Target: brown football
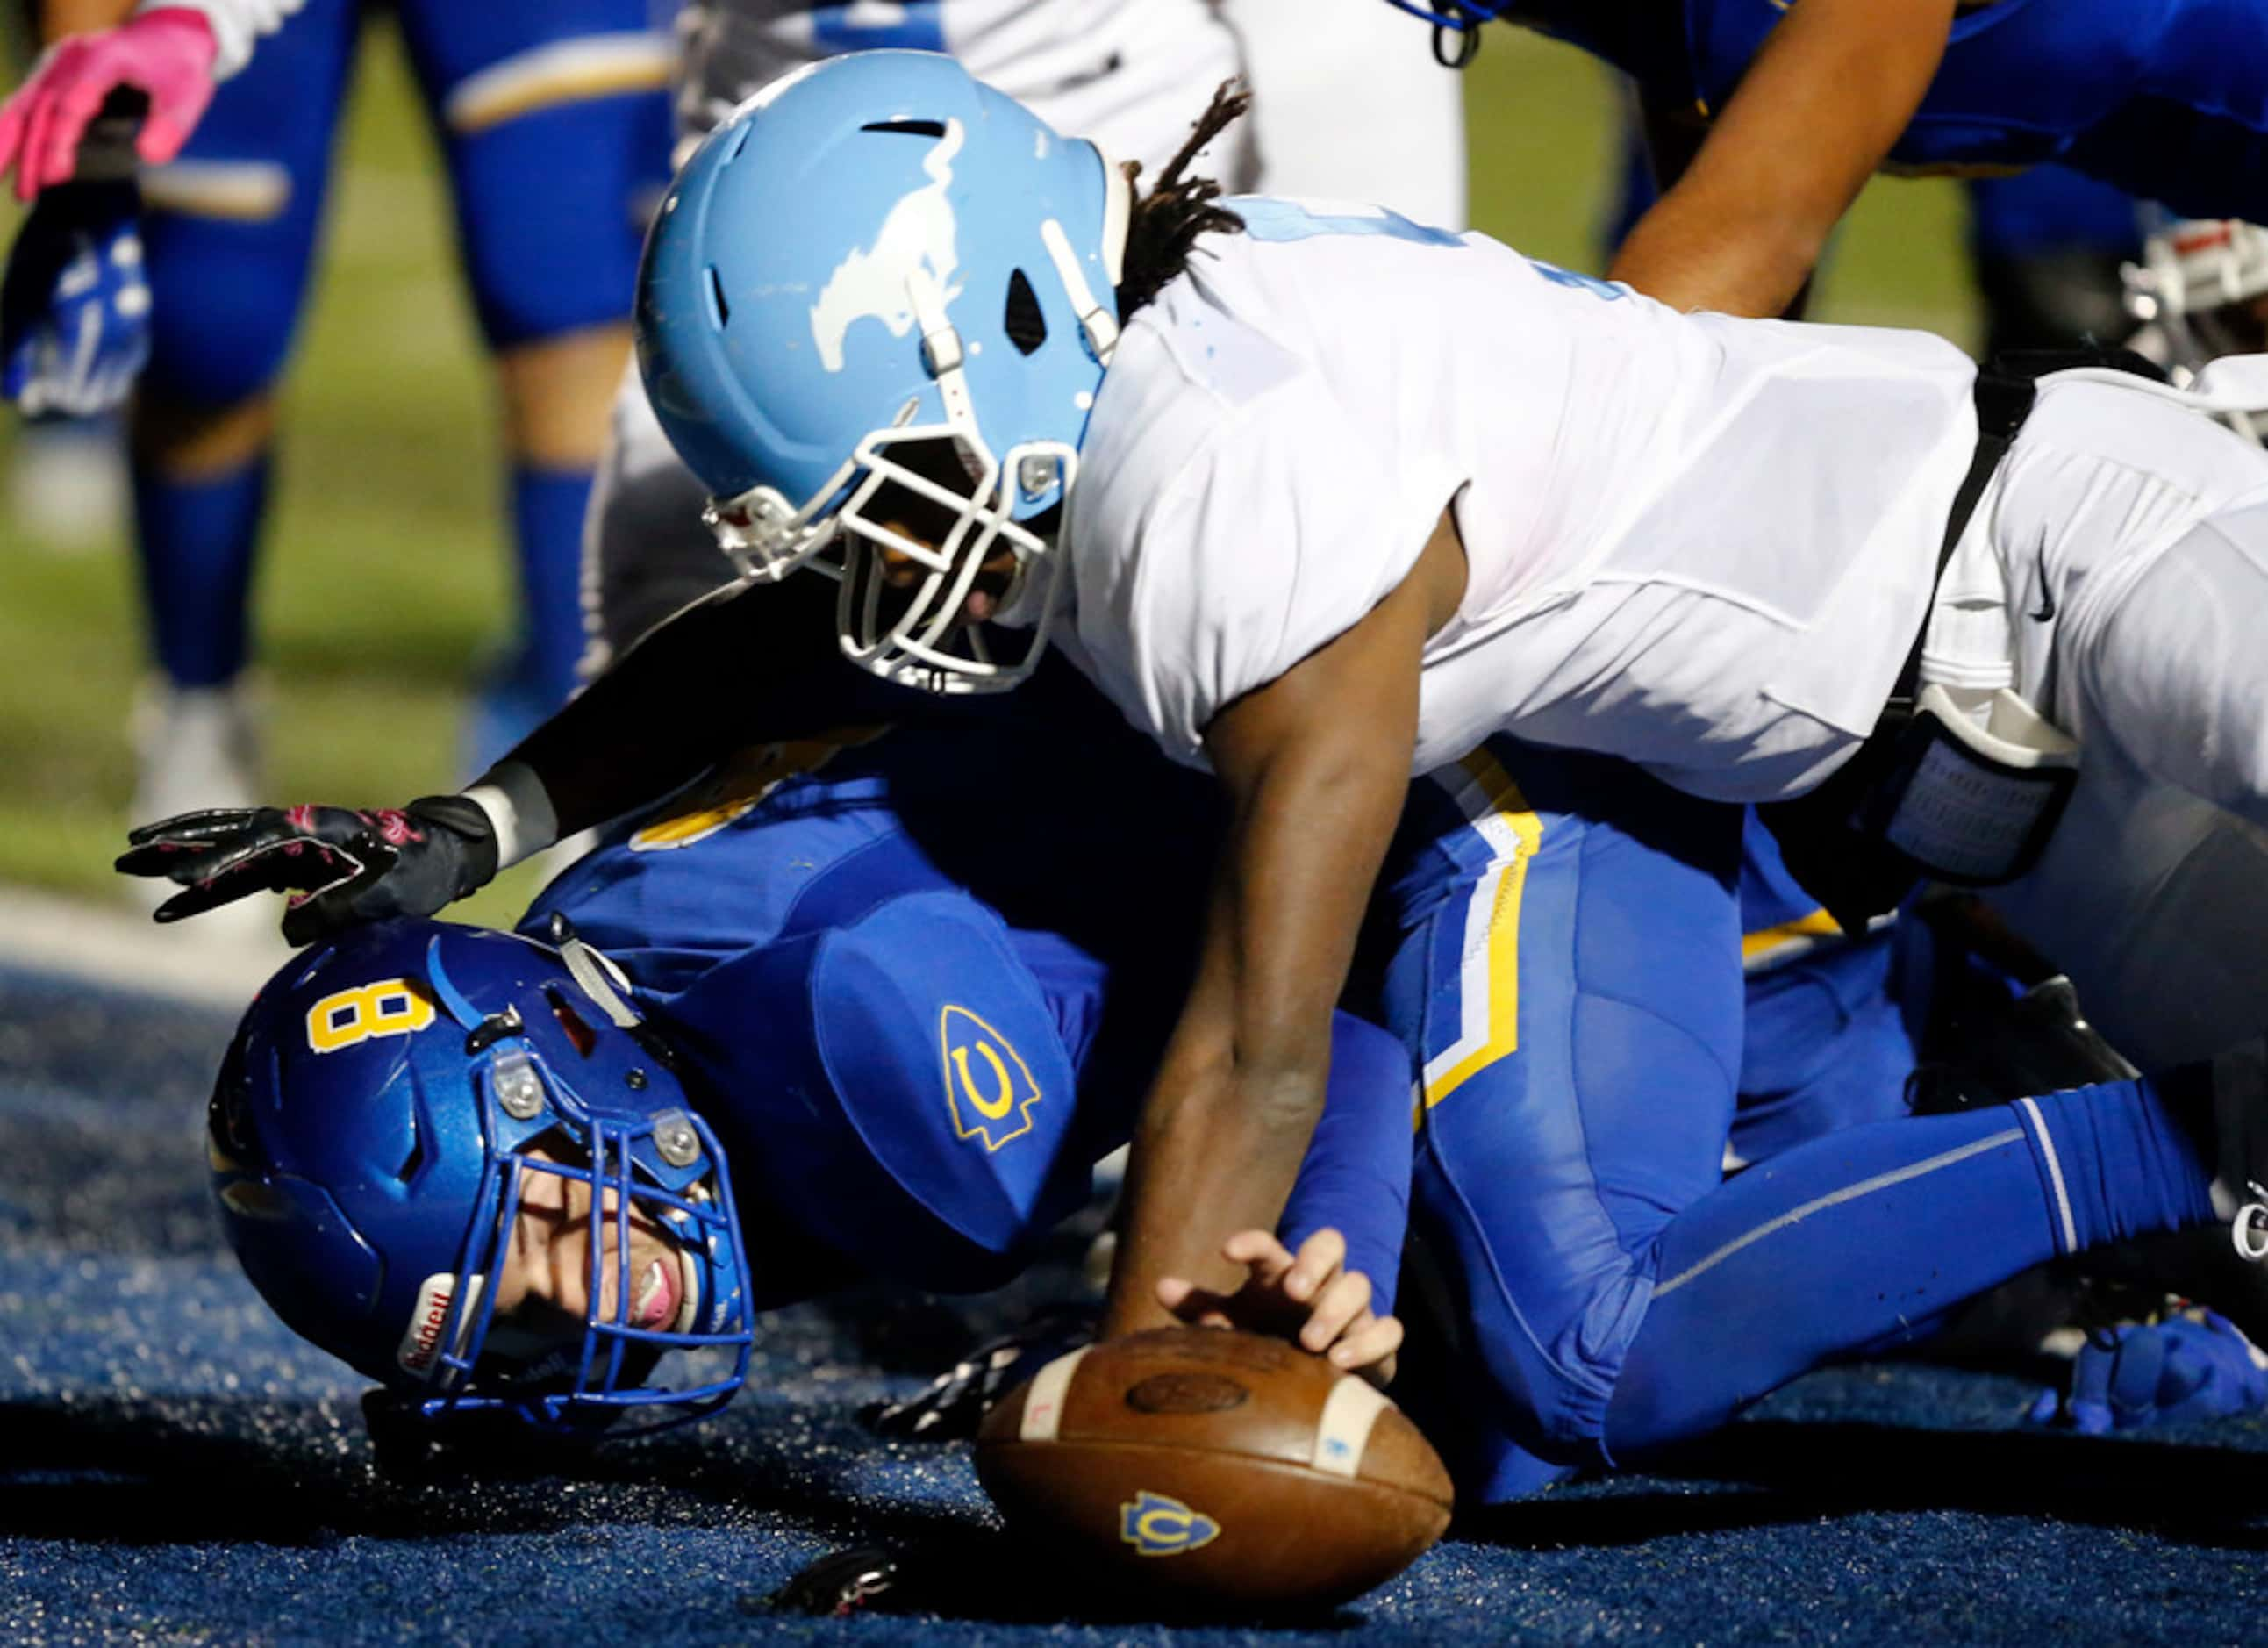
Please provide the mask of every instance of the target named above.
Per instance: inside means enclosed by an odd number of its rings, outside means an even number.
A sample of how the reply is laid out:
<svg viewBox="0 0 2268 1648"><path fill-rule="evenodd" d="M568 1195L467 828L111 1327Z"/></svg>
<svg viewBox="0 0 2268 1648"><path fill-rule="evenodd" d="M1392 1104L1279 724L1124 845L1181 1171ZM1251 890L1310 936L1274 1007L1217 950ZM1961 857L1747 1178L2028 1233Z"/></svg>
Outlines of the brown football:
<svg viewBox="0 0 2268 1648"><path fill-rule="evenodd" d="M1453 1489L1440 1459L1415 1426L1373 1386L1284 1340L1215 1329L1171 1327L1107 1341L1061 1358L1007 1395L984 1420L975 1452L977 1474L1013 1531L1184 1601L1253 1607L1327 1604L1363 1593L1401 1570L1439 1538L1449 1519Z"/></svg>

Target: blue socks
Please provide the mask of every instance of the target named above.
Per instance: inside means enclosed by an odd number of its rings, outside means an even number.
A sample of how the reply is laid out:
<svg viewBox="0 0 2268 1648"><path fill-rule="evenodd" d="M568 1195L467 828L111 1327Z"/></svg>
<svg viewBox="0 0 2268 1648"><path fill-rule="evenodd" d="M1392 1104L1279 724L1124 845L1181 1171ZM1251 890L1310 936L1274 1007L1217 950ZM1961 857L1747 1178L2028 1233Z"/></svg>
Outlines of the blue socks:
<svg viewBox="0 0 2268 1648"><path fill-rule="evenodd" d="M2167 1100L2186 1108L2185 1075L2059 1091L2019 1100L2012 1108L2023 1121L2052 1217L2058 1253L2069 1253L2132 1237L2209 1221L2213 1217L2209 1189L2213 1171L2191 1134L2173 1119ZM2196 1109L2198 1127L2210 1127L2210 1093Z"/></svg>
<svg viewBox="0 0 2268 1648"><path fill-rule="evenodd" d="M519 622L506 664L480 685L466 731L465 766L468 776L485 771L566 701L577 684L577 667L585 644L580 589L584 518L594 477L592 471L537 469L520 463L511 471L511 506L519 573Z"/></svg>
<svg viewBox="0 0 2268 1648"><path fill-rule="evenodd" d="M1863 1348L1883 1349L1924 1338L1943 1311L2043 1261L2104 1242L2211 1221L2210 1169L2176 1121L2159 1085L2146 1078L2049 1094L2009 1106L1854 1127L1794 1149L1735 1178L1673 1219L1659 1241L1654 1297L1611 1400L1603 1442L1616 1459L1714 1429L1746 1404L1808 1369Z"/></svg>
<svg viewBox="0 0 2268 1648"><path fill-rule="evenodd" d="M576 668L585 644L580 588L584 520L594 477L591 470L549 470L518 465L512 473L512 516L519 566L526 660L519 674L547 716L566 701L576 685Z"/></svg>
<svg viewBox="0 0 2268 1648"><path fill-rule="evenodd" d="M224 685L241 671L247 658L250 588L270 471L266 458L210 480L173 481L140 465L133 475L137 550L153 648L165 672L177 688L202 688Z"/></svg>
<svg viewBox="0 0 2268 1648"><path fill-rule="evenodd" d="M177 688L214 688L234 679L248 660L250 592L271 469L265 456L241 469L195 483L173 480L144 465L133 477L140 567L153 649L166 676ZM507 676L488 688L476 717L477 772L565 702L573 689L585 640L580 586L583 520L594 477L587 470L543 470L521 466L512 471L511 491L521 606L519 641Z"/></svg>

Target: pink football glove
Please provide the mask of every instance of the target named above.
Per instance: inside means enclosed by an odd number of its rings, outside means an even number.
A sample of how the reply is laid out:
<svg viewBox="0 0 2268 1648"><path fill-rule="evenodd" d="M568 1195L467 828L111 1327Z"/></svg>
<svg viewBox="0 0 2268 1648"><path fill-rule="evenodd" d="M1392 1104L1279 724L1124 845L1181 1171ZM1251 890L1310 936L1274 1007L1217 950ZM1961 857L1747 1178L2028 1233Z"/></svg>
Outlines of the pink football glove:
<svg viewBox="0 0 2268 1648"><path fill-rule="evenodd" d="M142 91L150 100L135 146L141 160L157 166L174 159L214 95L212 70L218 46L204 14L187 7L166 7L137 14L115 28L68 37L45 52L23 85L0 108L0 174L15 166L17 198L29 203L44 188L72 179L81 140L110 93L122 85Z"/></svg>

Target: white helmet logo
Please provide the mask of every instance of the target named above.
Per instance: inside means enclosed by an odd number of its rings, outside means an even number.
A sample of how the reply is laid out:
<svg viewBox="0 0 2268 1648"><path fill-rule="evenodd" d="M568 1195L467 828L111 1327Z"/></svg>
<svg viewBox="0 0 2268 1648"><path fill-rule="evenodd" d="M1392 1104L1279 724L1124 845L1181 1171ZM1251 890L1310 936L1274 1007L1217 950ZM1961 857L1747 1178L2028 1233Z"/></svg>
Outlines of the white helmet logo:
<svg viewBox="0 0 2268 1648"><path fill-rule="evenodd" d="M871 248L853 248L832 273L810 312L813 335L822 364L830 373L843 370L843 337L855 321L870 318L881 321L895 336L903 338L917 321L909 286L917 277L927 277L948 306L961 290L951 283L957 270L957 224L946 192L952 181L952 164L966 139L961 122L952 118L922 165L932 183L902 196L890 210Z"/></svg>

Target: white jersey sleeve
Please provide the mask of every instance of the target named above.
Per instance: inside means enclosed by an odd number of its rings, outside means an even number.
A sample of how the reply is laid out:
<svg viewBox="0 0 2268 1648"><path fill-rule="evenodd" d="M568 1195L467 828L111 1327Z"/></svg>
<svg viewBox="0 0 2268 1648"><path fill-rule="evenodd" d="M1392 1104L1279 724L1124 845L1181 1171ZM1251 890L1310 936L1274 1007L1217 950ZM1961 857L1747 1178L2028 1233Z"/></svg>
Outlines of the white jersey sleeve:
<svg viewBox="0 0 2268 1648"><path fill-rule="evenodd" d="M204 15L218 46L212 73L216 82L228 80L249 62L256 38L275 33L288 17L300 10L306 0L138 0L137 13L160 9L191 9Z"/></svg>
<svg viewBox="0 0 2268 1648"><path fill-rule="evenodd" d="M1222 348L1245 358L1210 383L1180 377L1154 440L1139 443L1126 463L1093 477L1067 536L1076 594L1073 643L1101 688L1174 760L1202 766L1204 730L1225 707L1278 678L1359 622L1405 577L1426 542L1448 492L1399 484L1383 457L1363 439L1327 385L1287 357L1270 362L1263 339ZM1147 328L1128 339L1137 354L1167 346ZM1138 384L1158 374L1114 366L1114 379ZM1226 400L1223 388L1253 389L1248 399Z"/></svg>

